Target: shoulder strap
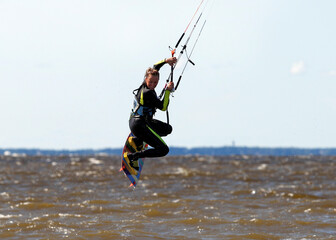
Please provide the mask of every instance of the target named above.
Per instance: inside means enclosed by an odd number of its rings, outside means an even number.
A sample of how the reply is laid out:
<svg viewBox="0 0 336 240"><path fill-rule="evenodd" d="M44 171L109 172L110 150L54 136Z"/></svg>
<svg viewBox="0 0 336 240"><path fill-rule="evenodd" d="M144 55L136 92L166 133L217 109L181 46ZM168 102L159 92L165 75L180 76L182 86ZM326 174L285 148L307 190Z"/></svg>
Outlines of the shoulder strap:
<svg viewBox="0 0 336 240"><path fill-rule="evenodd" d="M143 85L142 83L138 88L133 90L133 94L136 95L137 95L137 94Z"/></svg>

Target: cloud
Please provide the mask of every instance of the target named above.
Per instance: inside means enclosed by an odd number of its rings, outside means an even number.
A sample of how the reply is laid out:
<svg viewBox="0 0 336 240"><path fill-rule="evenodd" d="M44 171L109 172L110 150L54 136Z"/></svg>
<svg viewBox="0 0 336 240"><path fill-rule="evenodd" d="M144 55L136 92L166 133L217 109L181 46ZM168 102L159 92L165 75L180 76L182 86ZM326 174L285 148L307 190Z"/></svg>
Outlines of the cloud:
<svg viewBox="0 0 336 240"><path fill-rule="evenodd" d="M336 76L336 70L332 70L328 72L328 75L331 76Z"/></svg>
<svg viewBox="0 0 336 240"><path fill-rule="evenodd" d="M292 64L291 71L290 70L291 74L295 75L300 74L303 72L304 72L305 68L304 63L301 59L301 61L295 62Z"/></svg>

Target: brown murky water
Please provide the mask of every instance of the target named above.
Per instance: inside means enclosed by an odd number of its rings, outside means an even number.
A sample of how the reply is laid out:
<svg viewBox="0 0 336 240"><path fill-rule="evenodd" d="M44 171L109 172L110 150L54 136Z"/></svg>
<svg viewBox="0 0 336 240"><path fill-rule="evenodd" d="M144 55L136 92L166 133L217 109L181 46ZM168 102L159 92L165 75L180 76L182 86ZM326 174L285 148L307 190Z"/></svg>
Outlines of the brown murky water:
<svg viewBox="0 0 336 240"><path fill-rule="evenodd" d="M129 183L125 176L119 172L120 158L115 156L95 156L79 157L73 156L51 157L46 156L26 157L0 156L0 239L7 239L276 239L336 239L336 157L256 157L252 156L212 157L199 157L185 156L146 160L141 181L135 190L128 187Z"/></svg>

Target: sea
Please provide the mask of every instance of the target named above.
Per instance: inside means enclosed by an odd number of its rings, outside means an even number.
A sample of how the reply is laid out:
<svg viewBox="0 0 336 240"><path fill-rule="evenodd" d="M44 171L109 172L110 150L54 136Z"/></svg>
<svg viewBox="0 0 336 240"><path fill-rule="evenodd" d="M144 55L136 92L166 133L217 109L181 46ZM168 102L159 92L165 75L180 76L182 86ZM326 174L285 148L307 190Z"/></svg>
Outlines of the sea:
<svg viewBox="0 0 336 240"><path fill-rule="evenodd" d="M130 186L129 180L119 171L121 163L120 156L95 155L89 156L64 155L55 156L0 155L0 239L126 239L230 239L281 240L336 239L336 156L292 156L288 157L264 156L170 156L163 158L146 159L139 183L135 188Z"/></svg>

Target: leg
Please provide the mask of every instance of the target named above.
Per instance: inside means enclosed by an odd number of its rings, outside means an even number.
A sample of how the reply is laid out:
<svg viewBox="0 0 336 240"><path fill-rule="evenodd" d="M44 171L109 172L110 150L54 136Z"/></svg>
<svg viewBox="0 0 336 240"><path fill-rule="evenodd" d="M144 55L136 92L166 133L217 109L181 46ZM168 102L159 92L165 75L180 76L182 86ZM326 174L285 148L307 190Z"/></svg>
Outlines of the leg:
<svg viewBox="0 0 336 240"><path fill-rule="evenodd" d="M167 155L169 151L169 149L165 142L162 140L161 136L166 136L172 132L172 128L170 125L157 120L151 121L148 125L144 120L140 119L130 119L130 127L133 134L144 141L148 144L153 148L134 153L135 154L129 154L129 160L135 160L139 158L148 157L161 157Z"/></svg>
<svg viewBox="0 0 336 240"><path fill-rule="evenodd" d="M158 133L157 133L151 128L147 125L146 128L147 128L146 135L144 139L145 142L149 144L152 148L142 151L136 153L133 155L137 158L149 157L150 158L157 157L161 157L167 155L169 151L169 149L165 142L163 140Z"/></svg>
<svg viewBox="0 0 336 240"><path fill-rule="evenodd" d="M135 136L130 138L129 137L129 142L130 146L135 150L133 151L141 151L143 147L143 140Z"/></svg>
<svg viewBox="0 0 336 240"><path fill-rule="evenodd" d="M152 129L160 136L166 136L170 134L171 134L172 130L172 126L168 124L158 120L154 119L152 121L148 123L148 126Z"/></svg>

